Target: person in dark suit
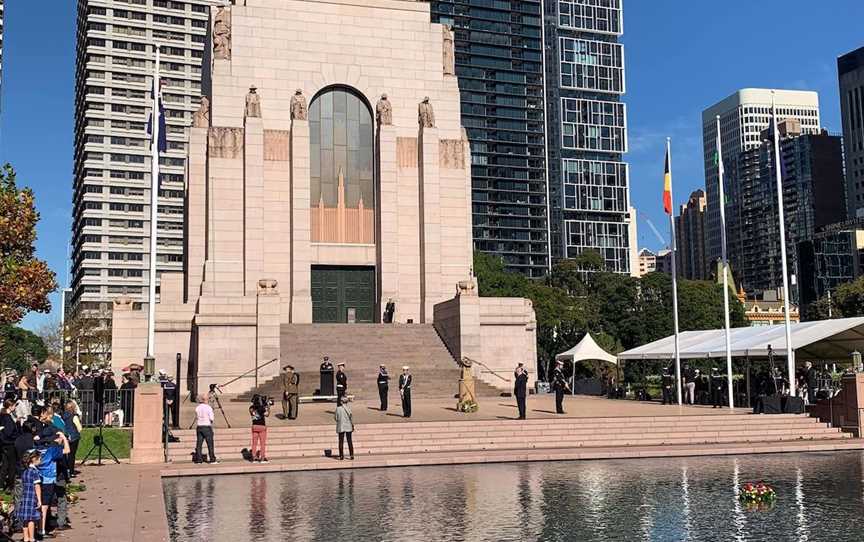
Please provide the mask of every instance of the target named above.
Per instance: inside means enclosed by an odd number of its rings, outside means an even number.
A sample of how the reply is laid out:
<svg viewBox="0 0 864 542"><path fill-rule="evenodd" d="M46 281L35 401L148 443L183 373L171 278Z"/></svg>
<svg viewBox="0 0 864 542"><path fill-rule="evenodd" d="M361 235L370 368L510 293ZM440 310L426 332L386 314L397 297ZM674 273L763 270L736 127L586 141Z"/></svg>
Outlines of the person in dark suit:
<svg viewBox="0 0 864 542"><path fill-rule="evenodd" d="M675 384L675 379L672 375L668 367L664 369L661 381L662 391L662 405L670 405L674 404L673 395L673 388Z"/></svg>
<svg viewBox="0 0 864 542"><path fill-rule="evenodd" d="M345 372L345 363L340 361L337 365L337 371L335 376L336 386L336 390L337 400L341 399L344 401L347 391L348 382L347 375Z"/></svg>
<svg viewBox="0 0 864 542"><path fill-rule="evenodd" d="M329 357L325 356L320 366L320 378L319 395L326 396L332 396L334 391L333 382L333 366L330 361Z"/></svg>
<svg viewBox="0 0 864 542"><path fill-rule="evenodd" d="M560 414L564 414L563 405L564 394L568 387L563 370L563 361L557 359L555 368L552 372L552 388L555 394L556 413Z"/></svg>
<svg viewBox="0 0 864 542"><path fill-rule="evenodd" d="M411 418L411 390L413 382L413 378L409 371L410 370L408 366L403 366L402 371L403 371L399 378L399 388L404 418Z"/></svg>
<svg viewBox="0 0 864 542"><path fill-rule="evenodd" d="M527 393L528 373L525 369L523 363L519 363L514 372L515 381L514 390L514 395L516 399L519 415L519 419L523 420L526 419L526 405Z"/></svg>
<svg viewBox="0 0 864 542"><path fill-rule="evenodd" d="M389 381L390 377L384 364L379 365L379 372L377 376L377 384L380 402L380 411L386 411L388 408Z"/></svg>

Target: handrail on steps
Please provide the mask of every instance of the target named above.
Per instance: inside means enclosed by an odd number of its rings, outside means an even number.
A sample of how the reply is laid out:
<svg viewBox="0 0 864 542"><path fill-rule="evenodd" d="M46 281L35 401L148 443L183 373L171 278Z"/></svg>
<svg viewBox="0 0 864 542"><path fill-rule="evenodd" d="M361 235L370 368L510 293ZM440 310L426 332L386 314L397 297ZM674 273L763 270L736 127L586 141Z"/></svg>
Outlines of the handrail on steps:
<svg viewBox="0 0 864 542"><path fill-rule="evenodd" d="M466 357L461 358L469 363L466 365L472 365L476 364L483 368L489 373L504 381L505 382L509 383L511 382L510 378L503 376L496 371L491 369L485 363Z"/></svg>
<svg viewBox="0 0 864 542"><path fill-rule="evenodd" d="M270 365L271 364L280 360L280 358L275 358L265 363L260 365L253 368L230 380L218 386L219 387L223 387L227 386L240 379L245 377L253 372L257 372L261 369ZM257 373L256 376L257 379Z"/></svg>

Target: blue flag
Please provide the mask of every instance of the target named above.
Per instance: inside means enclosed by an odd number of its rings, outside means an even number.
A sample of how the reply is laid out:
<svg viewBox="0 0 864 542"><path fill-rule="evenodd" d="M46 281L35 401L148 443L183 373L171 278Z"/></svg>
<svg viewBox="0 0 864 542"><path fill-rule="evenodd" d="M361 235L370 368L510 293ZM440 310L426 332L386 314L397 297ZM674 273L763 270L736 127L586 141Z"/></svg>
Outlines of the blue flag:
<svg viewBox="0 0 864 542"><path fill-rule="evenodd" d="M158 117L159 127L158 152L167 152L167 135L165 111L161 94L161 87L158 98L159 119ZM153 117L152 112L148 120L147 133L151 138L151 145L152 143L152 136L153 132L152 127Z"/></svg>

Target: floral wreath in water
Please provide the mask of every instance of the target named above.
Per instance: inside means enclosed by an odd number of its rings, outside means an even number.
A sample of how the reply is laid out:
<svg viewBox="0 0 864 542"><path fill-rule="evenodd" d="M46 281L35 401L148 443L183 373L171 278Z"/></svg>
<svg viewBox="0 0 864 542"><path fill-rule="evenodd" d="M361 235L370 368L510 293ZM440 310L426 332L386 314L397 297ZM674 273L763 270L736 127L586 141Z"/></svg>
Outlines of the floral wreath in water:
<svg viewBox="0 0 864 542"><path fill-rule="evenodd" d="M743 504L753 506L756 508L761 508L761 505L772 505L776 500L777 496L774 488L761 481L757 483L747 483L743 485L739 494L739 499Z"/></svg>

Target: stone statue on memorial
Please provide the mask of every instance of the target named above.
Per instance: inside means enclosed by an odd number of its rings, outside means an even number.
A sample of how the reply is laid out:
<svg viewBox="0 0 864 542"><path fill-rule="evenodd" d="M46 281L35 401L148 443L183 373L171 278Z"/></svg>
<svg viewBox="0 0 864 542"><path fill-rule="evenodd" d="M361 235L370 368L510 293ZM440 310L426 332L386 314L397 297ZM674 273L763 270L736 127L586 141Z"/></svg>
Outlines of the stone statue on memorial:
<svg viewBox="0 0 864 542"><path fill-rule="evenodd" d="M214 18L213 37L213 48L214 58L219 59L230 59L231 55L231 25L230 12L224 7L219 7Z"/></svg>
<svg viewBox="0 0 864 542"><path fill-rule="evenodd" d="M455 58L454 37L454 33L451 27L447 25L443 25L443 73L446 75L455 75Z"/></svg>
<svg viewBox="0 0 864 542"><path fill-rule="evenodd" d="M193 127L198 128L207 128L210 124L210 104L209 100L206 96L202 96L200 102L198 110L193 114Z"/></svg>
<svg viewBox="0 0 864 542"><path fill-rule="evenodd" d="M418 117L419 125L424 128L433 128L435 125L435 121L433 109L428 97L427 95L419 105L418 110Z"/></svg>
<svg viewBox="0 0 864 542"><path fill-rule="evenodd" d="M392 125L392 107L386 93L381 95L381 97L376 105L376 118L379 125Z"/></svg>
<svg viewBox="0 0 864 542"><path fill-rule="evenodd" d="M249 92L246 97L245 116L247 118L261 118L261 112L260 95L257 94L257 89L254 85L250 87Z"/></svg>
<svg viewBox="0 0 864 542"><path fill-rule="evenodd" d="M302 92L302 89L295 89L295 94L291 97L290 104L290 112L292 120L307 120L307 116L308 112L306 99Z"/></svg>

